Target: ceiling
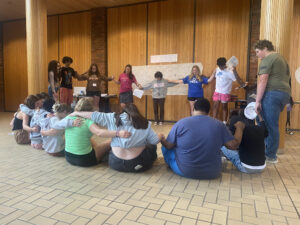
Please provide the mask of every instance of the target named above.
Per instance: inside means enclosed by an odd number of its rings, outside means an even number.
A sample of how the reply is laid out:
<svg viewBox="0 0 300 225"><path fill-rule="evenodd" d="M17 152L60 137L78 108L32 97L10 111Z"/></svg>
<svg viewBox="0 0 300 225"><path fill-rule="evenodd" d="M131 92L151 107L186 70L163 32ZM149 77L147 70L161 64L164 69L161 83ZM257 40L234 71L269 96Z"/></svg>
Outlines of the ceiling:
<svg viewBox="0 0 300 225"><path fill-rule="evenodd" d="M155 1L153 0L47 0L47 7L48 15L62 14L80 11L84 11L99 7L110 7L140 3ZM0 0L0 21L5 21L25 18L25 0Z"/></svg>

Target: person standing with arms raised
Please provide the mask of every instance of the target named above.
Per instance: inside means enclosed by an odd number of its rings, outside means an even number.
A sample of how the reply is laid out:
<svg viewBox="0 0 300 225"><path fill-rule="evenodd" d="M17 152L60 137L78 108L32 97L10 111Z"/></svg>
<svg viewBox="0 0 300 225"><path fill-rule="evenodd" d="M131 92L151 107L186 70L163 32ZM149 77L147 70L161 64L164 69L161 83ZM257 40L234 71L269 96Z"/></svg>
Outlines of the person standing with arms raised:
<svg viewBox="0 0 300 225"><path fill-rule="evenodd" d="M256 55L261 61L258 72L259 80L257 86L257 93L255 109L257 113L261 112L269 134L265 141L266 145L266 161L270 163L277 163L277 153L279 145L279 121L280 113L289 101L291 90L289 83L290 75L289 67L286 60L280 54L276 52L271 41L265 40L259 40L255 46Z"/></svg>

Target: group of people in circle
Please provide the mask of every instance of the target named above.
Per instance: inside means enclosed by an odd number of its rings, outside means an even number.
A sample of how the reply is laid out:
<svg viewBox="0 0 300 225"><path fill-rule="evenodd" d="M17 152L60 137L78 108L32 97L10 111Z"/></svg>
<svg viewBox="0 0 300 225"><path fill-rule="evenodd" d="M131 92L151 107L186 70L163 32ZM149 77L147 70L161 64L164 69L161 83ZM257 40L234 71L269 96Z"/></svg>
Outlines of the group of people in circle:
<svg viewBox="0 0 300 225"><path fill-rule="evenodd" d="M141 172L150 168L157 157L157 143L162 143L162 151L166 164L177 174L181 176L198 179L211 179L219 176L221 172L221 154L233 163L239 171L246 173L255 173L260 172L266 167L266 159L273 163L277 160L276 151L274 157L274 148L278 148L276 126L270 124L269 117L278 124L277 114L281 111L286 99L290 94L290 87L286 85L288 66L284 59L272 49L272 43L266 40L258 41L256 46L257 54L262 60L258 75L263 76L264 82L266 74L269 76L262 92L263 85L259 82L257 93L257 123L244 117L243 110L233 111L227 121L227 105L230 100L230 94L233 81L238 81L240 85L245 85L237 74L235 67L228 68L225 57L217 58L217 67L209 78L202 75L197 64L192 67L191 74L179 80L170 80L163 78L163 74L159 71L154 74L154 79L150 84L141 85L132 73L132 65L126 65L124 71L117 80L113 76L109 77L100 74L97 64L92 64L86 73L79 75L71 66L72 60L69 56L63 58L64 67L60 68L59 62L54 60L49 63L48 77L49 83L48 94L44 93L28 96L15 114L11 124L16 142L20 144L31 144L33 148L41 149L53 156L64 156L70 164L84 167L93 166L108 158L109 167L122 172ZM151 126L151 122L144 117L133 102L133 95L132 86L133 82L140 89L152 89L152 94L155 116L154 125L162 125L164 121L164 104L167 93L167 88L181 83L189 85L188 92L188 100L190 104L191 116L182 119L175 123L167 138L162 134L155 133ZM120 97L121 111L109 113L99 112L100 86L102 81L112 81L120 85ZM80 99L73 110L70 105L73 101L72 78L80 80L87 80L87 96ZM213 97L213 118L209 116L210 108L210 103L203 95L203 86L213 81L216 80L216 87ZM218 110L220 102L223 107L223 121L216 120ZM92 139L93 134L107 139L99 144ZM272 102L273 112L267 110L265 101Z"/></svg>

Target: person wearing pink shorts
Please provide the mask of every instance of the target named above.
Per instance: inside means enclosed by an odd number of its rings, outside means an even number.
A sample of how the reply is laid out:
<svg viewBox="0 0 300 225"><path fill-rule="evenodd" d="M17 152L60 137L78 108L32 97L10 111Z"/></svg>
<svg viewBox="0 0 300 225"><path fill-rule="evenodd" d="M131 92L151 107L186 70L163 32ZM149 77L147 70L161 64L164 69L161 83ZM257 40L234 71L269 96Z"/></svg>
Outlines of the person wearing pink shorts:
<svg viewBox="0 0 300 225"><path fill-rule="evenodd" d="M241 86L245 84L244 83L238 75L235 67L234 66L232 70L227 69L226 62L226 58L222 57L217 59L217 66L218 66L212 75L210 79L214 77L215 79L216 77L216 87L215 91L213 95L214 106L213 107L213 118L217 118L218 116L218 112L220 101L222 105L222 114L223 123L226 124L228 115L228 103L231 99L231 94L230 96L233 81L237 81Z"/></svg>

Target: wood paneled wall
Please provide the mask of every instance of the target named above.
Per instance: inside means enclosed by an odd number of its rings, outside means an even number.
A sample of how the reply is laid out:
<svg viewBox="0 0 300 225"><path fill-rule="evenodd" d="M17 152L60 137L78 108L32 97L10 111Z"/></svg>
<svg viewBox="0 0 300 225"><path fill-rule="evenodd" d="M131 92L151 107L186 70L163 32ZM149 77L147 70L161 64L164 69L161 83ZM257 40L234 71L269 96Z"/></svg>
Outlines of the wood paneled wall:
<svg viewBox="0 0 300 225"><path fill-rule="evenodd" d="M89 67L91 63L91 21L90 12L79 13L48 17L47 23L48 47L48 61L53 60L62 60L62 57L67 55L73 58L73 62L72 67L79 73L85 72ZM27 95L27 69L26 38L26 28L25 21L22 20L14 22L7 22L3 24L4 52L4 71L5 93L5 111L15 111L20 103L22 103ZM86 81L79 82L74 79L74 86L86 86Z"/></svg>
<svg viewBox="0 0 300 225"><path fill-rule="evenodd" d="M296 70L300 67L300 44L299 46L300 40L300 0L294 0L294 8L293 21L292 28L291 41L290 60L289 58L292 83L292 94L294 101L296 101L300 102L300 83L297 82L295 78L295 74ZM300 105L298 104L296 105L295 105L292 111L291 118L291 128L298 129L300 129Z"/></svg>
<svg viewBox="0 0 300 225"><path fill-rule="evenodd" d="M229 58L234 54L239 60L240 64L237 70L244 81L246 77L247 61L248 39L250 0L241 1L237 0L224 0L220 5L218 0L207 1L199 0L170 0L166 1L145 4L140 6L143 14L134 20L130 20L127 15L131 16L138 13L136 6L108 9L108 61L109 73L117 71L117 76L122 70L125 64L130 63L134 65L145 65L145 51L147 55L147 64L151 64L150 59L151 55L164 54L178 54L178 63L201 62L204 67L204 74L210 76L212 71L216 66L216 58L224 56ZM165 106L165 120L175 121L184 117L189 116L189 105L187 100L187 96L167 96ZM151 96L147 96L147 118L154 119L152 101ZM204 96L211 99L214 89L214 84L209 84L204 89ZM118 88L114 85L109 85L109 92L118 93ZM136 47L130 52L128 46L124 45L126 43L134 43ZM244 98L244 91L233 92ZM140 38L135 39L130 34L132 32ZM123 20L119 19L118 15L124 15ZM144 40L148 42L144 46ZM122 29L125 25L126 30Z"/></svg>
<svg viewBox="0 0 300 225"><path fill-rule="evenodd" d="M3 24L3 33L4 53L3 51L4 59L4 77L5 99L5 111L15 111L20 103L22 103L27 95L27 67L26 36L26 26L25 21L17 21L15 22L9 22Z"/></svg>
<svg viewBox="0 0 300 225"><path fill-rule="evenodd" d="M117 8L112 8L108 10L108 49L108 72L109 76L113 75L117 79L124 70L124 67L128 64L135 66L146 64L146 55L147 11L147 4L141 4L139 5ZM141 99L134 98L134 102L138 107L142 114L145 114L145 96ZM109 82L109 94L119 94L119 86L112 82ZM117 104L117 100L113 103Z"/></svg>

